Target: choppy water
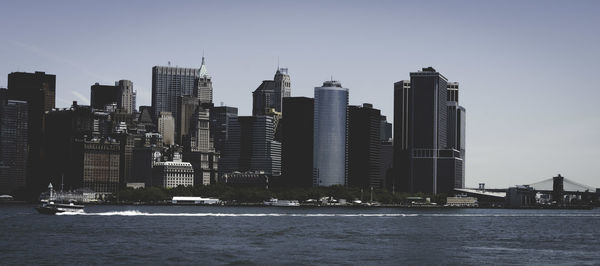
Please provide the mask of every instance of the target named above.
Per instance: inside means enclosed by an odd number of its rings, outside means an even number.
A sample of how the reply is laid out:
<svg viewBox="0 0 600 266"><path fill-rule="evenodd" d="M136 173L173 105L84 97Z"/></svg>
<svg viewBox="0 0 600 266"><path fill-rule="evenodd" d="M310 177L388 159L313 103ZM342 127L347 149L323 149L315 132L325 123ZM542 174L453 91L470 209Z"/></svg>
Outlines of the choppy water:
<svg viewBox="0 0 600 266"><path fill-rule="evenodd" d="M32 205L0 206L0 264L9 265L28 264L210 264L270 265L274 264L309 265L319 264L388 265L458 264L585 264L600 265L600 209L588 210L514 210L492 209L435 209L428 210L377 208L294 208L248 207L150 206L88 206L84 214L52 216L37 214Z"/></svg>

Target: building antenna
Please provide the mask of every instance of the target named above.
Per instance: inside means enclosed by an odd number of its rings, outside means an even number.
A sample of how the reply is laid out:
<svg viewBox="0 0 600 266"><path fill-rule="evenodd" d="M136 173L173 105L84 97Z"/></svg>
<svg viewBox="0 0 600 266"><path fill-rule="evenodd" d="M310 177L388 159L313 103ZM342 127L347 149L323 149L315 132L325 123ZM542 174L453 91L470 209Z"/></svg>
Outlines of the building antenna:
<svg viewBox="0 0 600 266"><path fill-rule="evenodd" d="M279 55L277 58L277 70L281 69L280 68Z"/></svg>

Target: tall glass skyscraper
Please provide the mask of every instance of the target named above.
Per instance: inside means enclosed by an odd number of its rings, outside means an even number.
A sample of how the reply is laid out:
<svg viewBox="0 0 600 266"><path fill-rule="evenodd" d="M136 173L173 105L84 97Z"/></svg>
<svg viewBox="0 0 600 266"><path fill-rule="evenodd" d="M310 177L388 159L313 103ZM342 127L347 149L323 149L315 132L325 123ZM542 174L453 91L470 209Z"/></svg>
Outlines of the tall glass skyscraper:
<svg viewBox="0 0 600 266"><path fill-rule="evenodd" d="M314 98L314 119L313 170L313 181L315 186L321 186L344 185L347 183L347 113L349 90L342 87L341 83L337 81L325 81L322 87L315 87Z"/></svg>

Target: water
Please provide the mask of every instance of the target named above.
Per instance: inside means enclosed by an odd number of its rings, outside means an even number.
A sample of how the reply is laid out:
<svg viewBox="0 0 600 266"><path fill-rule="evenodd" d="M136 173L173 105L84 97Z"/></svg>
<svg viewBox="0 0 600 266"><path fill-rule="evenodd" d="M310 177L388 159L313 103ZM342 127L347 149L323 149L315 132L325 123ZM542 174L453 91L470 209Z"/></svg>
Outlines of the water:
<svg viewBox="0 0 600 266"><path fill-rule="evenodd" d="M31 205L0 205L0 264L8 265L33 264L130 264L138 265L173 264L210 264L268 265L279 264L306 265L324 264L365 265L482 264L549 264L600 265L600 209L588 210L515 210L493 209L430 209L426 210L381 208L296 208L250 207L152 206L87 206L85 214L52 216L38 214Z"/></svg>

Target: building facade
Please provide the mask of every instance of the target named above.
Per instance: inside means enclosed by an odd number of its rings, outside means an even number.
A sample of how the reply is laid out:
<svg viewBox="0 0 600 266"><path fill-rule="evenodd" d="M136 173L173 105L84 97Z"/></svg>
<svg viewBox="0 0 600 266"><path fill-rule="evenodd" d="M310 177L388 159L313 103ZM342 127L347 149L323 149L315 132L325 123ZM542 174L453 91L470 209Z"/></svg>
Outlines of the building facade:
<svg viewBox="0 0 600 266"><path fill-rule="evenodd" d="M273 80L264 80L261 84L253 93L253 116L262 115L266 115L272 108L277 112L282 113L282 108L283 98L291 96L291 83L287 68L279 68L276 73Z"/></svg>
<svg viewBox="0 0 600 266"><path fill-rule="evenodd" d="M6 89L0 89L0 194L7 194L11 193L16 189L26 187L27 162L28 156L28 107L27 102L12 100L8 100Z"/></svg>
<svg viewBox="0 0 600 266"><path fill-rule="evenodd" d="M312 176L313 166L313 144L314 112L314 99L305 97L287 97L283 99L283 107L286 111L281 121L282 145L282 174L281 185L289 187L311 187L313 184Z"/></svg>
<svg viewBox="0 0 600 266"><path fill-rule="evenodd" d="M354 187L379 189L383 188L384 181L381 177L381 112L370 104L363 104L363 106L349 106L348 111L348 186Z"/></svg>
<svg viewBox="0 0 600 266"><path fill-rule="evenodd" d="M120 188L120 144L117 140L108 138L94 138L92 139L82 139L77 141L78 152L77 157L80 159L72 163L80 164L79 168L76 164L74 167L80 169L80 174L84 188L88 188L100 194L115 194Z"/></svg>
<svg viewBox="0 0 600 266"><path fill-rule="evenodd" d="M163 138L163 143L166 145L174 145L175 143L174 138L175 140L175 122L173 117L171 113L167 112L162 112L159 114L158 123L158 130L161 135Z"/></svg>
<svg viewBox="0 0 600 266"><path fill-rule="evenodd" d="M349 91L336 81L325 81L322 87L315 87L314 96L313 165L313 185L318 186L347 185L347 179L347 111Z"/></svg>
<svg viewBox="0 0 600 266"><path fill-rule="evenodd" d="M154 186L160 185L161 187L168 188L173 188L179 186L194 186L194 170L191 163L187 162L182 162L179 154L175 154L173 160L174 161L159 162L155 163L153 168L153 172Z"/></svg>
<svg viewBox="0 0 600 266"><path fill-rule="evenodd" d="M29 73L23 72L13 72L8 75L8 100L27 101L28 111L28 136L27 143L29 148L28 152L27 167L27 179L26 181L28 189L33 192L40 192L45 191L48 184L47 176L43 171L43 162L45 158L45 152L43 144L45 125L44 115L46 111L50 111L55 108L56 80L56 76L42 72Z"/></svg>
<svg viewBox="0 0 600 266"><path fill-rule="evenodd" d="M454 149L453 142L455 138L453 129L457 126L458 120L453 120L453 113L448 114L452 104L448 97L448 79L431 67L421 69L422 71L410 73L411 80L395 82L394 86L394 177L391 185L405 192L442 193L451 192L458 183L464 183L462 175L462 161L459 150Z"/></svg>

